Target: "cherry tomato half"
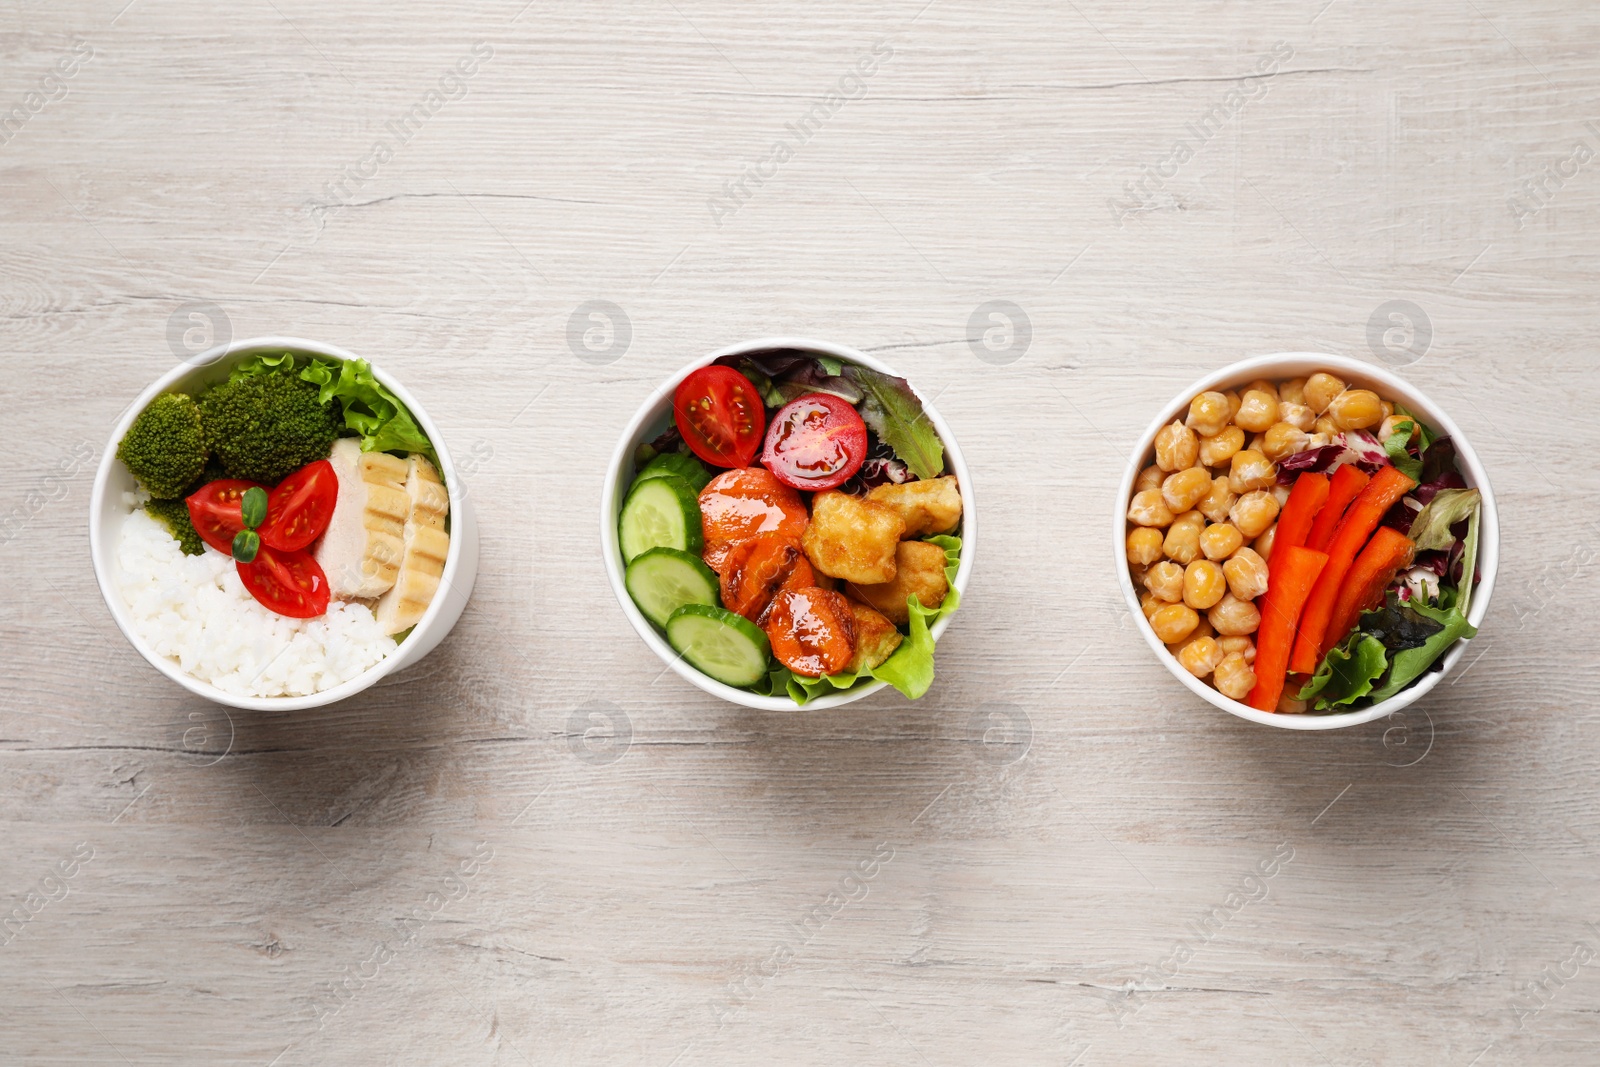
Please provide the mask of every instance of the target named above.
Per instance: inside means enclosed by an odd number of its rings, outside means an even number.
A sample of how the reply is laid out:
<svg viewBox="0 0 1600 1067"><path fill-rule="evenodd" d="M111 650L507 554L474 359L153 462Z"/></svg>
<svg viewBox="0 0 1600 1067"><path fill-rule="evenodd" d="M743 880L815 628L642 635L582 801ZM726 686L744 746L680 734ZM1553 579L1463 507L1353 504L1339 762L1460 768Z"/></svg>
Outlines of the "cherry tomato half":
<svg viewBox="0 0 1600 1067"><path fill-rule="evenodd" d="M817 585L814 572L798 539L780 534L766 534L734 544L725 559L720 581L722 606L760 625L776 593L781 590L805 588Z"/></svg>
<svg viewBox="0 0 1600 1067"><path fill-rule="evenodd" d="M794 673L813 677L836 673L847 667L853 657L856 638L854 615L843 595L837 592L814 587L805 589L780 591L773 599L766 627L773 655Z"/></svg>
<svg viewBox="0 0 1600 1067"><path fill-rule="evenodd" d="M799 490L818 491L835 488L855 474L867 457L868 443L865 424L853 405L839 397L824 393L811 393L799 397L784 406L773 418L767 431L761 461L783 483Z"/></svg>
<svg viewBox="0 0 1600 1067"><path fill-rule="evenodd" d="M244 528L240 500L248 489L258 487L258 483L241 479L223 479L208 483L185 499L193 526L204 542L222 553L231 555L234 536Z"/></svg>
<svg viewBox="0 0 1600 1067"><path fill-rule="evenodd" d="M262 543L281 552L293 552L307 547L325 532L334 512L338 493L338 476L328 460L319 460L305 466L286 477L269 495L267 518L258 531Z"/></svg>
<svg viewBox="0 0 1600 1067"><path fill-rule="evenodd" d="M750 465L761 445L765 421L765 408L754 386L746 377L730 367L711 365L694 370L675 390L673 405L676 426L696 456L713 465L726 468L742 468Z"/></svg>
<svg viewBox="0 0 1600 1067"><path fill-rule="evenodd" d="M707 565L720 574L729 551L739 542L767 533L775 533L798 538L810 522L806 507L794 490L782 484L764 467L750 467L723 472L711 480L699 495L704 543L702 556Z"/></svg>
<svg viewBox="0 0 1600 1067"><path fill-rule="evenodd" d="M278 614L293 618L310 618L322 615L327 609L330 597L330 589L324 572L308 551L279 552L262 543L253 563L236 563L237 571L246 588L259 603Z"/></svg>

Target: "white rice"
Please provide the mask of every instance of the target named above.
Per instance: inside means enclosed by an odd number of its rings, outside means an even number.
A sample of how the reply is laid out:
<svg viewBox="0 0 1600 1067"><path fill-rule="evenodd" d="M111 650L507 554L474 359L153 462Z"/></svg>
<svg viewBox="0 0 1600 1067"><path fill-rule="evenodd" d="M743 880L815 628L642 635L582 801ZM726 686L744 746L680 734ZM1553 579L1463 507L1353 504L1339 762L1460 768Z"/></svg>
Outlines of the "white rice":
<svg viewBox="0 0 1600 1067"><path fill-rule="evenodd" d="M293 619L276 614L257 602L244 587L231 558L209 547L199 556L187 556L163 524L138 507L123 523L117 547L117 584L139 636L159 654L171 658L185 672L236 696L309 696L357 677L397 648L395 640L382 632L371 609L359 602L333 601L324 615L313 619Z"/></svg>

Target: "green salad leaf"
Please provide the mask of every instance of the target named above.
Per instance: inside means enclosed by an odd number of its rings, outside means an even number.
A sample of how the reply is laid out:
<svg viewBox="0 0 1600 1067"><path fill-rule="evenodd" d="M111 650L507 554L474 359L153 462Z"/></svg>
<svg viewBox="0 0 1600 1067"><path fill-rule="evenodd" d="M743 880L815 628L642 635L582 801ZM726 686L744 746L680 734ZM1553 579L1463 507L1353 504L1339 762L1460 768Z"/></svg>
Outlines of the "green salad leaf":
<svg viewBox="0 0 1600 1067"><path fill-rule="evenodd" d="M1396 653L1388 676L1380 687L1371 691L1370 698L1373 703L1382 701L1403 690L1428 670L1434 663L1457 639L1474 637L1477 631L1467 620L1458 605L1447 608L1414 602L1406 605L1418 614L1439 624L1440 629L1419 646Z"/></svg>
<svg viewBox="0 0 1600 1067"><path fill-rule="evenodd" d="M945 572L950 588L938 608L926 608L913 596L908 596L909 632L894 653L876 668L815 678L797 676L785 670L788 693L800 706L822 693L848 689L875 679L887 682L910 699L917 699L926 693L934 678L934 643L930 628L938 619L954 612L959 607L960 595L954 584L961 548L961 539L943 534L923 539L942 548L946 555Z"/></svg>
<svg viewBox="0 0 1600 1067"><path fill-rule="evenodd" d="M1374 683L1388 667L1388 654L1383 642L1371 634L1357 630L1344 643L1329 650L1311 680L1301 689L1297 699L1310 701L1315 696L1317 710L1324 710L1341 705L1348 705L1371 692Z"/></svg>
<svg viewBox="0 0 1600 1067"><path fill-rule="evenodd" d="M437 465L437 456L430 441L403 403L378 381L366 360L341 361L317 356L299 356L285 351L280 354L262 354L243 361L230 372L230 381L271 373L289 374L319 386L319 398L324 405L331 399L339 399L346 428L360 436L362 451L421 452Z"/></svg>
<svg viewBox="0 0 1600 1067"><path fill-rule="evenodd" d="M1468 520L1468 529L1463 544L1463 570L1457 608L1464 616L1469 607L1476 577L1476 559L1478 551L1482 507L1480 502L1479 506L1473 508Z"/></svg>
<svg viewBox="0 0 1600 1067"><path fill-rule="evenodd" d="M1438 492L1413 519L1409 535L1416 545L1416 551L1448 549L1455 539L1450 530L1451 526L1472 515L1481 504L1481 495L1477 489L1443 489ZM1467 557L1475 556L1475 543Z"/></svg>
<svg viewBox="0 0 1600 1067"><path fill-rule="evenodd" d="M1395 429L1383 442L1383 446L1392 466L1415 481L1421 482L1423 460L1412 457L1407 450L1411 437L1419 424L1414 420L1407 418L1396 423Z"/></svg>
<svg viewBox="0 0 1600 1067"><path fill-rule="evenodd" d="M860 386L865 395L860 405L860 412L865 422L881 440L892 448L898 458L920 479L933 479L944 473L943 443L927 418L920 400L905 379L888 375L854 364L844 367L845 375Z"/></svg>

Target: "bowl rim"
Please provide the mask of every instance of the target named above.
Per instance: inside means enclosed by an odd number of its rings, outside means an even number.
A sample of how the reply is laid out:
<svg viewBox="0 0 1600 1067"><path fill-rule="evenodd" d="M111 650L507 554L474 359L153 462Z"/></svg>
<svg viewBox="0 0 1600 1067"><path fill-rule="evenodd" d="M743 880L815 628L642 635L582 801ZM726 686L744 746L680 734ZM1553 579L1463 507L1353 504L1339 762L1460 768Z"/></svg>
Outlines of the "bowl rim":
<svg viewBox="0 0 1600 1067"><path fill-rule="evenodd" d="M605 473L600 506L601 551L612 590L633 628L645 642L678 676L715 697L756 710L797 712L836 708L879 692L889 684L881 680L814 698L799 706L791 698L762 696L718 682L683 661L634 604L626 589L617 532L623 480L630 472L635 439L648 422L659 416L657 408L689 373L722 357L771 348L794 348L852 361L884 374L905 377L882 360L849 346L812 338L793 336L770 336L732 344L696 358L672 374L643 401L622 432ZM931 402L918 392L925 413L938 435L945 450L946 472L956 475L963 502L961 558L952 584L964 599L973 563L977 527L975 496L964 457L950 429ZM929 630L936 643L957 613L939 618Z"/></svg>
<svg viewBox="0 0 1600 1067"><path fill-rule="evenodd" d="M1354 358L1317 352L1299 351L1259 355L1235 362L1201 377L1162 406L1133 448L1116 496L1113 518L1113 554L1118 582L1136 625L1158 659L1183 686L1217 708L1249 721L1285 729L1307 731L1331 730L1366 723L1395 714L1433 690L1461 659L1471 639L1458 640L1445 656L1440 670L1430 673L1401 693L1370 707L1338 714L1289 714L1261 711L1231 699L1185 671L1156 635L1143 615L1126 559L1127 513L1134 481L1150 454L1158 431L1182 413L1195 395L1208 389L1223 388L1257 377L1273 377L1270 371L1287 363L1313 361L1325 369L1343 372L1348 378L1377 384L1380 388L1415 397L1417 414L1453 440L1465 480L1482 494L1478 574L1468 621L1479 628L1487 613L1497 573L1499 544L1497 509L1487 472L1467 438L1443 409L1414 384L1384 368Z"/></svg>
<svg viewBox="0 0 1600 1067"><path fill-rule="evenodd" d="M225 343L185 359L147 386L116 420L98 467L91 497L89 523L91 560L102 597L125 638L156 670L194 694L225 706L252 711L293 711L329 705L348 698L376 684L404 661L404 643L358 676L326 690L303 696L260 697L231 694L182 670L176 662L153 651L136 632L122 596L113 583L115 545L100 537L107 508L121 507L121 502L109 500L111 475L118 463L117 448L133 421L158 394L175 390L176 384L199 371L261 351L284 351L320 355L346 362L363 358L340 346L316 340L282 335L264 335ZM456 470L441 432L418 402L399 381L368 360L375 377L405 405L429 439L438 458L440 474L446 486L452 512L460 505ZM452 536L440 587L441 592L457 586L463 548L461 537ZM448 597L437 594L407 638L407 644L428 633Z"/></svg>

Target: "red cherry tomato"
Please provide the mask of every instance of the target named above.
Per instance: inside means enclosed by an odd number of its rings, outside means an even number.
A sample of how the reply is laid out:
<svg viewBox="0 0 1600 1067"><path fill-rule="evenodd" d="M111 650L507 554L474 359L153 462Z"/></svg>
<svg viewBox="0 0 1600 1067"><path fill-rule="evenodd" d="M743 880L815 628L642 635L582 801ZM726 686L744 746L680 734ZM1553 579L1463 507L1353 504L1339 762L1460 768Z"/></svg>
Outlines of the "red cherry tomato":
<svg viewBox="0 0 1600 1067"><path fill-rule="evenodd" d="M675 390L673 405L677 428L696 456L709 463L723 468L742 468L750 465L760 447L765 426L765 408L754 386L746 377L730 367L711 365L694 370Z"/></svg>
<svg viewBox="0 0 1600 1067"><path fill-rule="evenodd" d="M322 569L308 551L279 552L262 543L253 563L236 563L237 571L246 588L258 602L278 614L293 618L310 618L320 616L326 611L330 597L329 585Z"/></svg>
<svg viewBox="0 0 1600 1067"><path fill-rule="evenodd" d="M262 543L281 552L293 552L307 547L325 532L334 512L338 493L337 473L327 460L318 460L287 476L269 495L267 518L258 531Z"/></svg>
<svg viewBox="0 0 1600 1067"><path fill-rule="evenodd" d="M222 479L207 484L185 499L191 520L196 531L205 543L225 554L231 554L234 536L244 528L241 510L241 500L246 490L259 486L256 482L240 479Z"/></svg>
<svg viewBox="0 0 1600 1067"><path fill-rule="evenodd" d="M856 409L842 398L827 393L811 393L797 398L786 405L775 415L767 431L761 461L784 484L799 490L818 491L835 488L855 474L867 457L868 444L865 424Z"/></svg>

